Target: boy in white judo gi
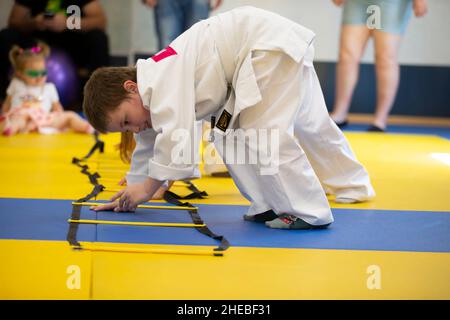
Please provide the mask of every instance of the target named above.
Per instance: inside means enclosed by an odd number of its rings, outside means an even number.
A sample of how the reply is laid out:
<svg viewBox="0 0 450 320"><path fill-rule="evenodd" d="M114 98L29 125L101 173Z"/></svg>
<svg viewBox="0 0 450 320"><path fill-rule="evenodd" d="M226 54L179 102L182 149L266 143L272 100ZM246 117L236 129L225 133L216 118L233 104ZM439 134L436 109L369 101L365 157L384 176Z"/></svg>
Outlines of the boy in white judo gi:
<svg viewBox="0 0 450 320"><path fill-rule="evenodd" d="M132 158L131 169L127 176L128 186L113 197L113 202L94 208L98 210L134 211L138 204L149 200L166 180L178 180L195 176L196 161L180 161L185 154L173 151L194 149L195 120L212 119L214 127L211 136L217 146L238 144L234 131L265 130L277 135L276 161L271 160L268 171L261 163L237 163L223 154L224 162L241 193L252 203L244 219L249 221L264 222L271 228L294 229L324 228L334 221L325 191L336 196L336 202L348 203L365 201L375 196L367 172L356 159L346 139L328 115L319 82L313 66L313 32L279 15L252 7L241 7L199 22L172 42L170 46L147 60L138 60L136 67L111 67L97 70L85 86L83 109L90 123L100 132L132 131L136 133L137 146ZM248 152L255 152L255 146L242 142ZM179 139L180 131L185 133L185 139Z"/></svg>

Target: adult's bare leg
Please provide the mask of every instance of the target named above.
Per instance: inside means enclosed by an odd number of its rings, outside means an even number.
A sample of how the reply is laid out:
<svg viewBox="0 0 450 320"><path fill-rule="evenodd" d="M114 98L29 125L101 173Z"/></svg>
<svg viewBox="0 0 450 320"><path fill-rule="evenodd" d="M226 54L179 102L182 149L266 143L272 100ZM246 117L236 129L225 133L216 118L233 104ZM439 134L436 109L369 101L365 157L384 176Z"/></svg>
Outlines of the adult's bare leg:
<svg viewBox="0 0 450 320"><path fill-rule="evenodd" d="M375 63L377 86L377 97L374 122L373 120L373 125L384 130L386 129L388 117L393 105L399 84L400 75L400 71L397 57L401 39L401 35L375 30L373 35L375 46Z"/></svg>
<svg viewBox="0 0 450 320"><path fill-rule="evenodd" d="M359 64L368 40L371 34L371 30L365 25L343 25L341 30L340 43L339 60L337 65L336 78L335 102L331 116L336 123L343 123L347 118L354 89L358 80L359 70Z"/></svg>

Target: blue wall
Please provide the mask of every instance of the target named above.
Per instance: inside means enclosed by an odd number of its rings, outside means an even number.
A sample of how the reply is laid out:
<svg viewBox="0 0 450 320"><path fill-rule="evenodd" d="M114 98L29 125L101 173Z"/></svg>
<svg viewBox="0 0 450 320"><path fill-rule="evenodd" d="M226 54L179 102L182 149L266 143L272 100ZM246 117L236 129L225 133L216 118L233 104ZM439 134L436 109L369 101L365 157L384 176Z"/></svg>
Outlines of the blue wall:
<svg viewBox="0 0 450 320"><path fill-rule="evenodd" d="M401 65L401 76L399 89L391 114L402 115L420 116L441 117L450 117L450 67L438 66L419 66ZM376 92L375 73L373 64L361 64L359 80L355 90L351 106L350 113L373 113L375 108ZM336 63L332 62L315 62L315 66L321 83L328 109L332 110L335 91L335 82Z"/></svg>

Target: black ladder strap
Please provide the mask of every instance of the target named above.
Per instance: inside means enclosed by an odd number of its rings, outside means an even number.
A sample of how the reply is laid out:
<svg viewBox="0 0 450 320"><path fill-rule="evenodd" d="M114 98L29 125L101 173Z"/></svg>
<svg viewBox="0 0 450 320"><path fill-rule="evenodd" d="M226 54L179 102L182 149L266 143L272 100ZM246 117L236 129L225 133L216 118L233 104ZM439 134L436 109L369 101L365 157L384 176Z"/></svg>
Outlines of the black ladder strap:
<svg viewBox="0 0 450 320"><path fill-rule="evenodd" d="M189 180L179 180L184 183L185 183L187 188L193 192L185 196L181 196L172 192L174 194L170 196L172 196L176 199L180 200L195 199L204 199L208 197L209 196L207 192L205 191L201 191Z"/></svg>
<svg viewBox="0 0 450 320"><path fill-rule="evenodd" d="M82 198L77 200L78 203L87 201L95 197L105 189L104 185L99 184L98 179L100 176L97 172L93 173L89 172L89 167L81 162L92 156L92 155L97 149L103 153L104 149L104 142L99 139L97 134L94 135L96 141L94 145L86 156L81 159L74 157L71 162L76 165L82 169L81 172L88 176L90 183L95 186L92 191L87 195ZM66 239L71 245L76 247L81 248L80 244L77 240L77 235L79 223L69 223L69 228L68 233ZM81 205L73 204L72 207L71 220L79 220L81 215Z"/></svg>
<svg viewBox="0 0 450 320"><path fill-rule="evenodd" d="M189 213L194 224L204 224L205 226L200 228L196 228L199 232L215 240L220 242L220 245L216 248L212 249L216 252L214 255L222 255L221 251L222 252L228 249L230 245L228 241L224 236L216 234L209 229L203 221L200 216L197 210L189 210ZM181 202L179 198L181 197L170 191L166 191L163 196L164 200L172 204L179 206L183 206L194 207L193 205L188 202Z"/></svg>
<svg viewBox="0 0 450 320"><path fill-rule="evenodd" d="M68 233L66 239L72 246L81 247L80 243L77 240L77 235L79 223L69 222L69 228ZM93 189L89 194L84 197L77 200L77 203L85 202L97 196L97 195L104 190L104 185L96 184ZM77 204L73 204L72 207L71 220L80 220L81 212L81 205Z"/></svg>
<svg viewBox="0 0 450 320"><path fill-rule="evenodd" d="M95 143L86 156L83 157L82 160L85 160L92 156L92 154L98 149L102 154L104 151L104 142L98 138L98 133L96 132L94 133Z"/></svg>

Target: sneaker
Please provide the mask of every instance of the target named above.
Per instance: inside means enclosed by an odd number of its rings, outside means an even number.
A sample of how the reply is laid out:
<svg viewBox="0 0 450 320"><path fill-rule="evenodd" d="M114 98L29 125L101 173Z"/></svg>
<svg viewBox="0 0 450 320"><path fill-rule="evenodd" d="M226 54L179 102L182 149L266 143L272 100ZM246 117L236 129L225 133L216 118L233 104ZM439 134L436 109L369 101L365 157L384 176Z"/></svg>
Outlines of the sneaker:
<svg viewBox="0 0 450 320"><path fill-rule="evenodd" d="M245 215L243 216L245 221L260 222L264 222L273 220L279 217L278 216L273 210L268 210L268 211L254 215Z"/></svg>
<svg viewBox="0 0 450 320"><path fill-rule="evenodd" d="M226 172L215 172L211 173L211 176L214 177L228 178L231 177L231 176L228 171L224 171Z"/></svg>
<svg viewBox="0 0 450 320"><path fill-rule="evenodd" d="M264 222L269 228L280 229L294 229L298 230L319 229L323 229L329 226L331 224L327 224L318 226L312 225L307 223L301 219L293 215L287 214L282 214L277 218L271 221Z"/></svg>
<svg viewBox="0 0 450 320"><path fill-rule="evenodd" d="M382 133L386 132L386 130L379 127L375 125L371 125L367 130L367 132L378 132Z"/></svg>
<svg viewBox="0 0 450 320"><path fill-rule="evenodd" d="M345 120L341 122L335 122L338 127L338 128L343 129L347 127L349 123L347 122L349 121Z"/></svg>

